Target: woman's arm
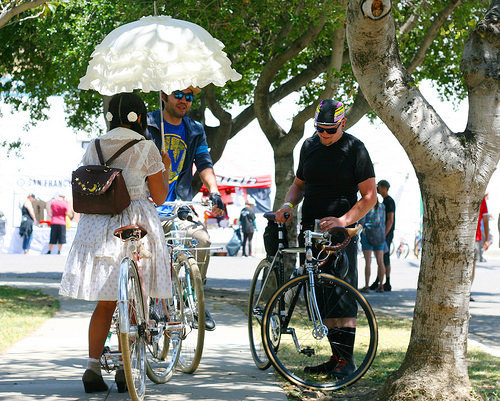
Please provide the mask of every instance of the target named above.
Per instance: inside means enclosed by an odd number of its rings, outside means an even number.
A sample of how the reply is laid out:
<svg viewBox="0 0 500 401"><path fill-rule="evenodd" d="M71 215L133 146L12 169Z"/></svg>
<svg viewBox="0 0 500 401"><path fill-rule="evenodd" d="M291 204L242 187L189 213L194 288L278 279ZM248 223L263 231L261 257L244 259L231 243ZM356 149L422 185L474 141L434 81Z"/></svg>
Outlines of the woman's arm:
<svg viewBox="0 0 500 401"><path fill-rule="evenodd" d="M147 178L149 190L151 197L156 205L160 205L164 203L167 197L169 188L169 171L171 162L169 157L166 152L162 152L162 161L165 167L165 170L149 176Z"/></svg>

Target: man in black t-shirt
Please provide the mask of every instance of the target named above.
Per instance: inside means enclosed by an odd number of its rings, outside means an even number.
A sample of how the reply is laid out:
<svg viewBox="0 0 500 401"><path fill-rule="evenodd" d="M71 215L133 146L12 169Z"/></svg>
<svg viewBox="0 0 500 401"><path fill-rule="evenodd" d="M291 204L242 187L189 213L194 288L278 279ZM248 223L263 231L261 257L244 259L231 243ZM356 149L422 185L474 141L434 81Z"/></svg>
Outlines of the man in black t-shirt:
<svg viewBox="0 0 500 401"><path fill-rule="evenodd" d="M394 199L387 194L391 184L386 180L380 180L377 185L377 191L383 198L386 214L386 244L387 246L384 253L384 260L386 280L384 284L384 291L391 291L390 276L391 269L390 262L390 247L393 240L395 227L395 213L396 207ZM378 276L373 284L370 287L370 289L376 289L379 283Z"/></svg>
<svg viewBox="0 0 500 401"><path fill-rule="evenodd" d="M368 153L363 143L353 136L343 131L345 124L344 105L339 101L328 99L320 102L315 115L316 134L305 140L301 150L299 164L294 181L285 198L285 203L276 213L276 220L281 223L286 221L284 213L292 213L292 209L303 199L302 214L302 230L314 229L315 219L319 219L322 232L337 226L347 227L352 226L368 212L376 203L377 196L374 169ZM332 358L321 365L304 367L307 373L325 373L341 378L351 374L356 368L352 358L356 328L356 305L345 303L342 307L341 316L324 315L324 322L328 328L328 337L332 350ZM357 288L357 237L354 237L349 245L345 248L349 263L349 270L344 280ZM361 199L357 199L357 191L361 192Z"/></svg>

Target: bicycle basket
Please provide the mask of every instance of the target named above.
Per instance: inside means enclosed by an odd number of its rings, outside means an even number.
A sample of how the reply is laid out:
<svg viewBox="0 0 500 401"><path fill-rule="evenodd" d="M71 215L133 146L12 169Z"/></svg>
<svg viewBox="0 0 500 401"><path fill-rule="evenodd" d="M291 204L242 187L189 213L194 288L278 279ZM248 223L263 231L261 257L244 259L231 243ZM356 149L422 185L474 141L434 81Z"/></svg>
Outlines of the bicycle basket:
<svg viewBox="0 0 500 401"><path fill-rule="evenodd" d="M193 244L193 238L188 236L186 230L175 230L173 229L168 232L165 235L166 240L169 245L176 246L194 247L197 244Z"/></svg>

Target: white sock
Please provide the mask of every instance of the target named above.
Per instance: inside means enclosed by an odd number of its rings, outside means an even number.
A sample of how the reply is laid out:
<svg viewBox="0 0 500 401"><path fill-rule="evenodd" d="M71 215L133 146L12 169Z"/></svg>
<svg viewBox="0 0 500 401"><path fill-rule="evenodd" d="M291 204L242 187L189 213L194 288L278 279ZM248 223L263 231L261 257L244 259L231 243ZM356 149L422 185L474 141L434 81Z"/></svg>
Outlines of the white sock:
<svg viewBox="0 0 500 401"><path fill-rule="evenodd" d="M93 358L88 358L87 365L87 369L92 370L92 371L100 376L102 376L101 369L101 365L100 360Z"/></svg>

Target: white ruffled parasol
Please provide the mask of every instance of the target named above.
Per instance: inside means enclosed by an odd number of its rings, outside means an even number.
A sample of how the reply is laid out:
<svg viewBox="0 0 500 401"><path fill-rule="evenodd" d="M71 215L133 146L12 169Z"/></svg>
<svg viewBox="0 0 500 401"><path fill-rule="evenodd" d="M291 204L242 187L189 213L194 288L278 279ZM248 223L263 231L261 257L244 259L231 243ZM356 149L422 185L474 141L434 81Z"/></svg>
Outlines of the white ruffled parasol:
<svg viewBox="0 0 500 401"><path fill-rule="evenodd" d="M80 80L79 89L93 89L103 95L111 95L122 92L131 92L136 88L143 92L162 91L169 94L176 90L181 90L191 86L202 88L211 83L222 88L228 80L237 81L242 76L231 67L231 63L223 49L224 44L210 35L206 30L196 24L166 16L147 16L137 21L120 26L107 35L94 51L85 76Z"/></svg>

